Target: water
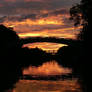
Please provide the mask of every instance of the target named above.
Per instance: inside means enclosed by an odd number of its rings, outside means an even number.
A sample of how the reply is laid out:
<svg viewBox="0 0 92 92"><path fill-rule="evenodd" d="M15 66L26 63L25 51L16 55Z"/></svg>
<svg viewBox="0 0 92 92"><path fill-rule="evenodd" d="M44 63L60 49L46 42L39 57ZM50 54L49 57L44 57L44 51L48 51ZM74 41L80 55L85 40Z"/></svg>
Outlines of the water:
<svg viewBox="0 0 92 92"><path fill-rule="evenodd" d="M35 79L33 80L28 80L30 79L24 80L26 79L20 80L18 81L20 82L17 82L14 89L13 88L13 92L82 92L81 86L79 82L78 83L78 78L70 77L66 77L64 78L60 77L59 79L55 80L41 80L42 79L40 78L40 80L35 80L40 76L41 77L44 77L55 76L55 74L58 76L60 76L72 74L72 73L71 69L67 68L65 68L61 66L55 61L50 61L52 62L47 62L38 67L35 67L31 66L26 69L24 69L23 73L28 75L31 76L35 76ZM48 71L46 71L47 68ZM41 72L43 71L44 69L44 72ZM55 68L50 68L53 67ZM51 69L50 71L48 70ZM42 71L41 70L42 68ZM38 72L35 72L36 71ZM34 72L36 73L33 73Z"/></svg>
<svg viewBox="0 0 92 92"><path fill-rule="evenodd" d="M82 92L80 88L80 84L79 86L77 79L69 80L65 79L67 80L50 81L51 80L46 81L42 80L43 81L39 80L40 81L36 80L23 80L19 81L16 85L16 89L15 87L14 92Z"/></svg>
<svg viewBox="0 0 92 92"><path fill-rule="evenodd" d="M34 75L39 76L45 76L52 75L53 76L58 75L62 75L72 73L72 69L66 68L65 68L60 65L54 60L50 61L48 61L37 67L33 66L31 66L23 70L23 75L31 75L36 76Z"/></svg>

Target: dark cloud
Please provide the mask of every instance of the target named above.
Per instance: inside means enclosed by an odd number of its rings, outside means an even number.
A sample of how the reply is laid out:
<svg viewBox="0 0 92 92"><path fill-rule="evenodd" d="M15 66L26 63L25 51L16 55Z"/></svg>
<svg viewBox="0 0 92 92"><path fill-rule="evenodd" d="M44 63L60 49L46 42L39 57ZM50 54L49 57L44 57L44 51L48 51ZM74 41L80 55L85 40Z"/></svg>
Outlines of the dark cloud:
<svg viewBox="0 0 92 92"><path fill-rule="evenodd" d="M37 15L35 14L32 14L28 15L22 15L22 19L33 19L33 20L37 19Z"/></svg>
<svg viewBox="0 0 92 92"><path fill-rule="evenodd" d="M21 22L27 19L34 20L38 19L37 18L37 15L35 14L29 14L31 15L26 15L14 16L6 16L0 17L0 23L2 23L6 21L6 20L14 22L16 21Z"/></svg>
<svg viewBox="0 0 92 92"><path fill-rule="evenodd" d="M0 17L0 23L4 22L4 21L6 17L7 16L2 16L4 17Z"/></svg>
<svg viewBox="0 0 92 92"><path fill-rule="evenodd" d="M70 25L68 21L68 24L60 25L45 25L41 26L37 25L31 26L31 30L33 31L37 31L50 30L56 30L61 29L70 28L74 26L72 25Z"/></svg>
<svg viewBox="0 0 92 92"><path fill-rule="evenodd" d="M68 8L72 6L72 4L79 2L81 0L67 0L69 1L65 0L0 0L0 16L1 14L4 15L9 15L24 14L30 14L34 12L38 12L37 13L41 11L42 10L46 10L51 11L56 10L62 8Z"/></svg>
<svg viewBox="0 0 92 92"><path fill-rule="evenodd" d="M66 9L60 9L62 10L57 10L51 13L54 15L57 15L62 14L60 15L65 14L68 12Z"/></svg>
<svg viewBox="0 0 92 92"><path fill-rule="evenodd" d="M19 21L19 22L23 21L27 19L34 20L42 18L45 18L49 16L51 17L52 16L65 15L69 12L65 9L59 9L61 10L56 10L52 12L47 13L38 15L39 14L33 14L21 15L18 16L18 15L13 16L15 15L7 16L0 17L0 23L2 23L7 20L10 21Z"/></svg>
<svg viewBox="0 0 92 92"><path fill-rule="evenodd" d="M47 3L39 2L29 2L31 3L27 2L21 2L23 1L19 2L11 3L7 2L9 3L3 2L4 6L0 8L0 14L7 15L12 15L21 14L19 15L24 14L30 14L34 12L38 13L39 11L47 9L47 11L49 7L50 8L48 4ZM0 2L1 2L1 1L0 0Z"/></svg>
<svg viewBox="0 0 92 92"><path fill-rule="evenodd" d="M43 14L39 17L41 17L46 18L44 17L53 16L64 15L68 14L68 11L65 9L58 9L60 10L55 10L51 12Z"/></svg>

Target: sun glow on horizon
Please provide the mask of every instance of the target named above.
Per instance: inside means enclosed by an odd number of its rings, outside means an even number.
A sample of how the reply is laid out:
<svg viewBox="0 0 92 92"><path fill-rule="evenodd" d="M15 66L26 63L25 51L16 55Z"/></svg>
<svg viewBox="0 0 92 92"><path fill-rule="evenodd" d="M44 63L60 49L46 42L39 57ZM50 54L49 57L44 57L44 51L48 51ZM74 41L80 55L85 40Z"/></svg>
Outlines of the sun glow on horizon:
<svg viewBox="0 0 92 92"><path fill-rule="evenodd" d="M23 38L28 37L36 37L40 36L40 34L32 33L20 33L19 35L18 33L19 37Z"/></svg>
<svg viewBox="0 0 92 92"><path fill-rule="evenodd" d="M72 23L68 24L68 23L64 21L68 21L69 23L68 17L69 19L69 15L65 14L67 15L60 15L54 16L48 15L47 17L43 17L39 15L34 19L29 19L31 18L20 20L22 21L15 20L17 21L11 21L7 20L3 22L5 23L2 23L8 27L10 27L14 28L14 31L16 31L20 38L31 37L52 37L65 38L69 38L76 39L76 34L77 34L80 32L75 30L79 30L81 27L74 28ZM66 17L66 20L64 20L64 17Z"/></svg>
<svg viewBox="0 0 92 92"><path fill-rule="evenodd" d="M53 52L53 51L57 52L59 48L63 47L64 46L69 46L65 44L52 43L48 42L35 42L37 43L24 44L23 47L34 48L38 47L39 48L43 50L43 51L50 52L48 51Z"/></svg>
<svg viewBox="0 0 92 92"><path fill-rule="evenodd" d="M9 21L7 18L6 22L5 20L3 24L10 28L13 28L16 33L17 31L17 33L20 38L33 37L52 37L65 38L76 39L76 35L81 31L76 31L79 30L83 27L80 26L75 28L72 23L68 24L68 23L64 21L67 21L69 22L68 17L69 19L69 15L65 14L66 15L59 15L53 16L55 15L49 15L46 17L42 17L41 15L37 15L35 19L31 19L31 18L24 19L20 21L17 20L13 21ZM64 20L65 16L67 18Z"/></svg>

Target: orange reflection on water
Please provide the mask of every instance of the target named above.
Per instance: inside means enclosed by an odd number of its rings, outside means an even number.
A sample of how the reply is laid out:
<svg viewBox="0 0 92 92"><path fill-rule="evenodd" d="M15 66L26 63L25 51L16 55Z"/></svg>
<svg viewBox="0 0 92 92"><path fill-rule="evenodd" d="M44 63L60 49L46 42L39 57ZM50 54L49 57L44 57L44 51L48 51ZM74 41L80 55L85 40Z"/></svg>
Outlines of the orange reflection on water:
<svg viewBox="0 0 92 92"><path fill-rule="evenodd" d="M82 92L80 85L81 84L79 84L77 79L69 80L65 79L67 80L60 81L62 80L58 81L48 81L50 80L46 81L42 81L32 80L26 81L28 80L23 80L19 81L16 85L16 89L15 87L14 92Z"/></svg>
<svg viewBox="0 0 92 92"><path fill-rule="evenodd" d="M58 75L70 73L72 72L72 70L67 68L64 68L61 66L55 61L52 61L44 63L42 65L38 67L32 66L28 67L30 68L24 69L23 74L24 75L38 75L43 76L54 75Z"/></svg>

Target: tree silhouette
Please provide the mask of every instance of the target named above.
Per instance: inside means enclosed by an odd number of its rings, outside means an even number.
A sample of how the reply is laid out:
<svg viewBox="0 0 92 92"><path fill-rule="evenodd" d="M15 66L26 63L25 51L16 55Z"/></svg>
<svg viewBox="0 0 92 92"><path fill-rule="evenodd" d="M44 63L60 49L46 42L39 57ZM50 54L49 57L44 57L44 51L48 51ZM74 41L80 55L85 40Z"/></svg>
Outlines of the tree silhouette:
<svg viewBox="0 0 92 92"><path fill-rule="evenodd" d="M1 92L2 92L7 89L12 88L13 84L16 82L21 74L21 69L20 64L17 57L18 53L18 50L21 48L20 39L16 33L17 32L15 32L12 30L8 28L3 25L0 25L0 84L2 85L1 88Z"/></svg>
<svg viewBox="0 0 92 92"><path fill-rule="evenodd" d="M84 26L83 27L83 28L79 35L78 36L79 39L84 40L89 40L90 38L90 30L92 23L92 17L90 13L91 13L92 7L92 0L81 0L80 4L77 4L70 9L70 15L71 15L70 19L73 20L74 20L74 24L75 26L80 25Z"/></svg>
<svg viewBox="0 0 92 92"><path fill-rule="evenodd" d="M70 9L70 15L71 15L70 19L74 21L74 25L76 26L81 25L83 26L83 28L79 35L78 34L78 39L82 40L83 42L84 47L82 48L84 48L86 53L85 52L83 57L81 57L81 59L83 62L83 64L81 65L83 77L84 79L83 81L86 86L84 89L86 90L83 92L90 92L90 88L92 90L89 85L91 80L89 79L91 79L90 76L86 76L89 75L90 75L91 72L89 71L92 69L90 69L92 58L91 59L92 55L90 54L91 52L91 48L92 50L91 43L91 39L92 35L91 37L92 23L92 13L91 15L92 9L92 0L81 0L80 4L78 4L74 6Z"/></svg>

